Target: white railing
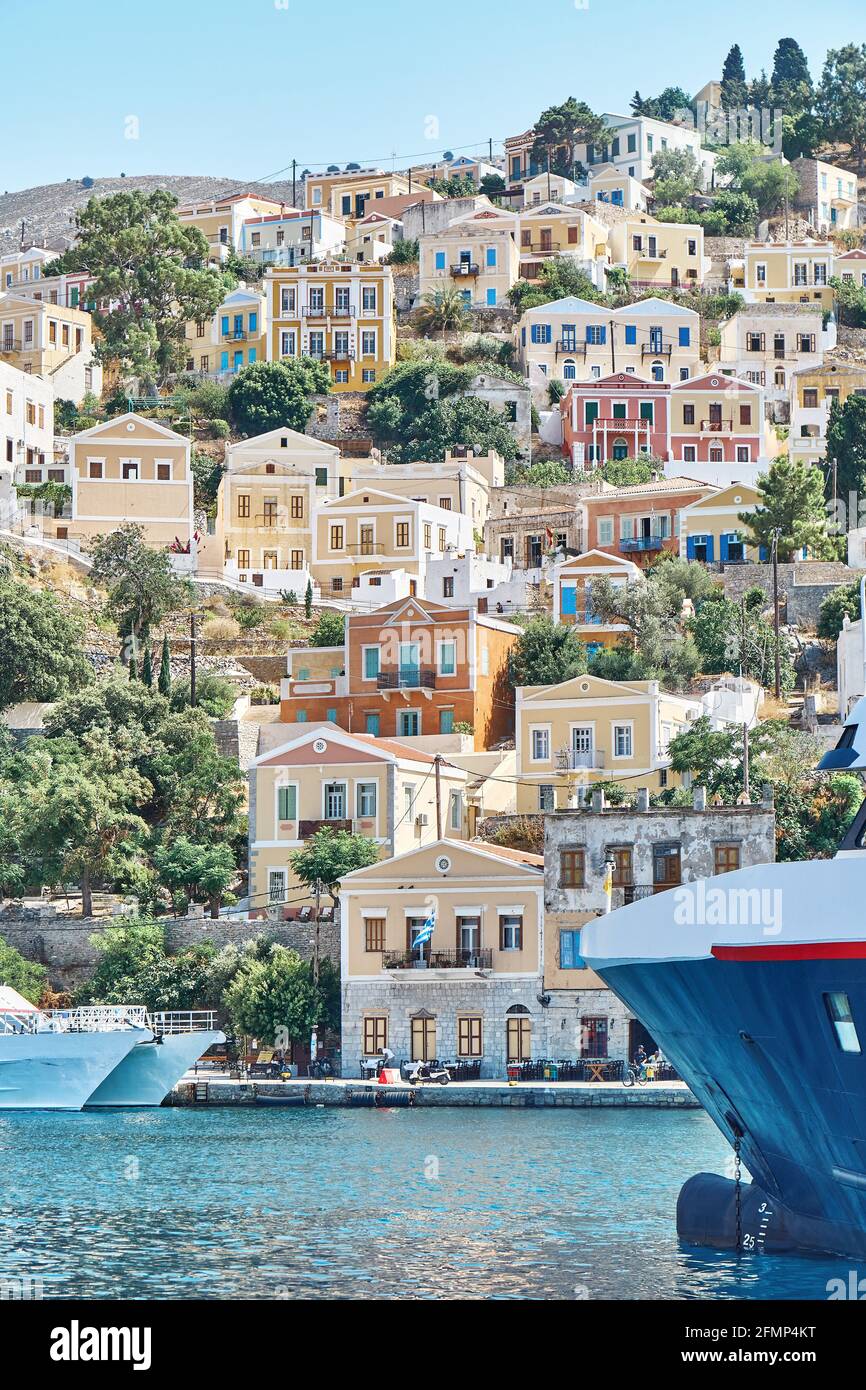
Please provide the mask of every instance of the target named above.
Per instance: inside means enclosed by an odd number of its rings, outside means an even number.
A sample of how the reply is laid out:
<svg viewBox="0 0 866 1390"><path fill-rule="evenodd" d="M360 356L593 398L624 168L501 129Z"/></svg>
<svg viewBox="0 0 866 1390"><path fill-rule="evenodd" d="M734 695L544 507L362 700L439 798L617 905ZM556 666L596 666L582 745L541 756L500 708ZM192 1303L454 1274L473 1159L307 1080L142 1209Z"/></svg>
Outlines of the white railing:
<svg viewBox="0 0 866 1390"><path fill-rule="evenodd" d="M50 1022L53 1031L66 1032L108 1032L128 1027L147 1028L145 1006L118 1005L89 1005L66 1010L57 1010L47 1011L41 1016Z"/></svg>
<svg viewBox="0 0 866 1390"><path fill-rule="evenodd" d="M146 1015L146 1024L156 1036L163 1036L216 1030L216 1015L215 1011L197 1010L160 1012Z"/></svg>

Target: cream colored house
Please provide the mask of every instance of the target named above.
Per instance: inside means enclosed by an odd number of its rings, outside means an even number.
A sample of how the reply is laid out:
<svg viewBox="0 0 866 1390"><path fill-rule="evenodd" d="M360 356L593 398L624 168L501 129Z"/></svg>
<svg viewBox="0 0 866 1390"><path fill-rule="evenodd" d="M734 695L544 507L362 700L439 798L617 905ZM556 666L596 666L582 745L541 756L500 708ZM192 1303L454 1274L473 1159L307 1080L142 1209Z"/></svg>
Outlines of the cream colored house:
<svg viewBox="0 0 866 1390"><path fill-rule="evenodd" d="M283 427L226 447L225 472L217 499L216 533L223 545L220 576L268 591L291 590L302 600L312 573L313 534L317 504L338 494L339 448Z"/></svg>
<svg viewBox="0 0 866 1390"><path fill-rule="evenodd" d="M43 377L51 383L55 398L72 399L77 405L88 391L100 395L102 387L102 369L94 355L91 317L87 312L8 293L0 294L0 359L22 371Z"/></svg>
<svg viewBox="0 0 866 1390"><path fill-rule="evenodd" d="M591 381L615 372L625 372L648 381L675 382L695 375L700 363L700 317L695 311L652 296L616 310L572 296L525 310L516 328L517 348L521 367L531 380Z"/></svg>
<svg viewBox="0 0 866 1390"><path fill-rule="evenodd" d="M307 209L324 212L345 222L350 231L352 223L362 218L375 207L375 202L412 192L412 182L409 176L372 169L340 172L336 171L322 175L307 175L304 181L305 203Z"/></svg>
<svg viewBox="0 0 866 1390"><path fill-rule="evenodd" d="M248 219L279 215L285 206L279 201L262 197L246 192L239 192L220 199L204 200L177 208L177 217L182 223L194 226L206 237L210 250L209 259L217 263L226 259L231 249L241 246L243 225Z"/></svg>
<svg viewBox="0 0 866 1390"><path fill-rule="evenodd" d="M392 217L373 209L352 225L351 229L347 236L345 247L346 254L353 262L374 263L380 262L390 255L396 243L402 236L402 227L399 219Z"/></svg>
<svg viewBox="0 0 866 1390"><path fill-rule="evenodd" d="M398 1062L435 1059L474 1063L481 1076L503 1077L507 1065L550 1053L540 994L543 953L543 858L477 841L463 843L444 839L346 875L340 883L343 1075L360 1075L361 1058L373 1057L390 1047ZM424 942L424 924L432 923L432 935Z"/></svg>
<svg viewBox="0 0 866 1390"><path fill-rule="evenodd" d="M519 215L520 279L537 280L544 262L557 257L568 257L587 275L597 289L604 291L606 287L606 267L609 261L606 227L582 209L548 201L524 209Z"/></svg>
<svg viewBox="0 0 866 1390"><path fill-rule="evenodd" d="M112 532L126 522L143 526L146 542L154 548L175 547L194 549L193 481L190 464L190 441L156 421L129 412L99 424L70 438L70 461L72 490L71 519L56 522L56 537L86 544L90 539Z"/></svg>
<svg viewBox="0 0 866 1390"><path fill-rule="evenodd" d="M332 389L337 392L367 390L393 366L396 359L396 330L392 271L389 266L338 261L324 261L269 269L264 280L269 309L268 360L274 361L309 356L330 364Z"/></svg>
<svg viewBox="0 0 866 1390"><path fill-rule="evenodd" d="M255 913L311 900L312 894L295 876L288 857L320 829L344 830L373 839L382 857L403 854L437 840L437 805L433 755L396 741L348 733L331 721L305 725L267 725L263 731L269 744L252 763L249 775L249 888L251 908ZM444 765L439 770L439 814L442 836L459 840L465 835L467 816L465 793L467 774L460 768Z"/></svg>
<svg viewBox="0 0 866 1390"><path fill-rule="evenodd" d="M50 382L38 376L24 372L0 359L0 473L6 474L9 481L21 484L38 484L49 481L68 482L65 467L55 465L53 420L54 396Z"/></svg>
<svg viewBox="0 0 866 1390"><path fill-rule="evenodd" d="M420 297L456 287L471 307L493 307L507 303L507 294L518 278L520 257L518 249L519 218L515 213L481 208L449 223L443 230L422 235L419 239Z"/></svg>
<svg viewBox="0 0 866 1390"><path fill-rule="evenodd" d="M469 517L475 528L480 530L489 515L491 490L504 486L504 461L494 450L478 457L470 450L457 457L448 452L443 460L425 461L421 460L399 465L388 465L376 459L338 458L340 496L370 485L381 488L391 494L459 513Z"/></svg>
<svg viewBox="0 0 866 1390"><path fill-rule="evenodd" d="M630 560L598 550L590 550L556 566L553 573L553 617L555 622L572 626L591 653L601 647L617 646L628 632L627 625L619 622L605 622L593 607L592 592L593 584L600 579L608 580L618 590L632 584L644 582L643 572Z"/></svg>
<svg viewBox="0 0 866 1390"><path fill-rule="evenodd" d="M635 211L646 212L651 195L647 187L636 178L612 165L594 166L588 173L588 199Z"/></svg>
<svg viewBox="0 0 866 1390"><path fill-rule="evenodd" d="M760 505L760 496L755 488L744 483L735 483L682 509L680 516L680 555L688 559L708 564L718 562L727 565L766 559L766 555L746 543L746 531L739 519L740 514L754 511Z"/></svg>
<svg viewBox="0 0 866 1390"><path fill-rule="evenodd" d="M227 294L215 313L209 320L188 323L186 327L186 371L215 379L229 379L244 367L265 359L267 354L267 297L262 293L240 287Z"/></svg>
<svg viewBox="0 0 866 1390"><path fill-rule="evenodd" d="M263 266L289 266L305 261L332 259L345 249L346 227L344 222L325 213L285 207L279 212L247 218L240 227L238 250L240 254Z"/></svg>
<svg viewBox="0 0 866 1390"><path fill-rule="evenodd" d="M866 395L866 365L828 357L821 365L805 367L792 373L790 384L790 427L788 445L790 458L812 463L822 460L826 452L826 436L831 408L834 402L841 408L851 395Z"/></svg>
<svg viewBox="0 0 866 1390"><path fill-rule="evenodd" d="M564 204L569 200L578 201L578 184L565 176L544 172L526 180L522 188L524 209L528 209L546 203Z"/></svg>
<svg viewBox="0 0 866 1390"><path fill-rule="evenodd" d="M517 688L516 747L520 783L517 798L518 814L559 809L572 803L581 788L595 782L624 780L630 785L637 776L654 791L677 784L678 776L671 771L667 750L670 740L702 712L700 702L663 691L656 681L613 682L585 674L555 686Z"/></svg>
<svg viewBox="0 0 866 1390"><path fill-rule="evenodd" d="M763 388L767 401L788 401L794 372L820 365L826 352L835 344L835 325L822 328L822 311L820 303L785 302L749 303L720 326L719 370L739 376Z"/></svg>
<svg viewBox="0 0 866 1390"><path fill-rule="evenodd" d="M417 593L422 593L427 561L453 550L465 551L474 547L472 520L460 512L385 491L384 486L373 485L366 488L357 486L344 496L323 501L317 508L313 534L313 573L323 595L349 597L362 572L375 571L385 574L400 568L417 580Z"/></svg>
<svg viewBox="0 0 866 1390"><path fill-rule="evenodd" d="M703 227L697 224L662 223L647 214L635 214L609 228L608 235L611 265L626 267L632 287L655 288L693 288L701 286L711 263L705 255Z"/></svg>
<svg viewBox="0 0 866 1390"><path fill-rule="evenodd" d="M748 303L805 304L818 305L822 311L832 311L834 292L829 282L834 273L834 248L832 242L806 239L798 242L753 242L747 244L744 259L729 262L728 289L741 293Z"/></svg>
<svg viewBox="0 0 866 1390"><path fill-rule="evenodd" d="M793 167L798 177L799 187L792 204L807 217L815 229L824 235L858 226L858 179L856 173L819 159L800 158L793 161Z"/></svg>

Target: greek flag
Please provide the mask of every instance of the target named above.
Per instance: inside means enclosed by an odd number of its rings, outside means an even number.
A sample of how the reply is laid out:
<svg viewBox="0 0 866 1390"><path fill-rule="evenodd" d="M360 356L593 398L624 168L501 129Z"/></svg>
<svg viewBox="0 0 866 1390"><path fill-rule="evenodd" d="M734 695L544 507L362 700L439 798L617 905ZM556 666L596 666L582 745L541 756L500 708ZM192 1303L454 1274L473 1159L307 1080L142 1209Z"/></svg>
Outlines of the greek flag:
<svg viewBox="0 0 866 1390"><path fill-rule="evenodd" d="M435 926L435 907L429 915L418 933L414 939L414 946L418 948L431 939Z"/></svg>

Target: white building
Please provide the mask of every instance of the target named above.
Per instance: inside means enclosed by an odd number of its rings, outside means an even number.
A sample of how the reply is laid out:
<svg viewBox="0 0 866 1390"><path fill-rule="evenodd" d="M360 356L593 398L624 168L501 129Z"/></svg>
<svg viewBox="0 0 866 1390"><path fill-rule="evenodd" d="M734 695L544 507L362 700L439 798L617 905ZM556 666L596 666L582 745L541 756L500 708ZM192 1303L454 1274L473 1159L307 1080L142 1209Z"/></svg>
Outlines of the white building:
<svg viewBox="0 0 866 1390"><path fill-rule="evenodd" d="M266 266L290 266L306 261L329 259L342 252L345 246L346 228L343 220L320 211L293 209L287 209L279 213L250 217L241 224L238 230L240 254Z"/></svg>
<svg viewBox="0 0 866 1390"><path fill-rule="evenodd" d="M17 484L38 484L49 481L68 482L67 469L61 465L55 466L53 413L54 407L54 394L51 382L35 374L23 372L0 358L0 472L9 475L9 480Z"/></svg>

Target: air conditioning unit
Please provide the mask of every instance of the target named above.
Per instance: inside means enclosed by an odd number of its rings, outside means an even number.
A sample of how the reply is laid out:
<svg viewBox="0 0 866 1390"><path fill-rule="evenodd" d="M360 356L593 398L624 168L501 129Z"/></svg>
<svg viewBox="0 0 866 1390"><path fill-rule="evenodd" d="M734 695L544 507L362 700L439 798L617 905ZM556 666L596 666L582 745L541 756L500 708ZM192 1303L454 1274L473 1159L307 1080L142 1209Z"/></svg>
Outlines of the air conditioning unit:
<svg viewBox="0 0 866 1390"><path fill-rule="evenodd" d="M415 823L418 828L422 828L428 826L428 816L424 813L419 813L415 819Z"/></svg>

